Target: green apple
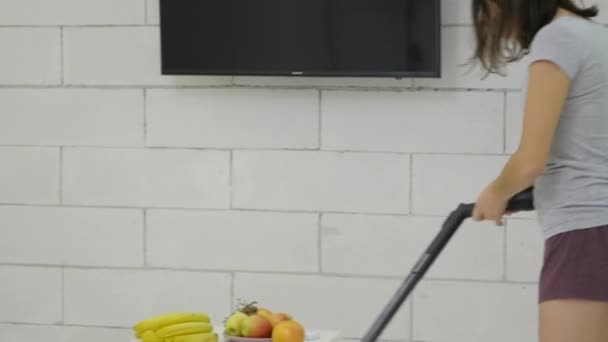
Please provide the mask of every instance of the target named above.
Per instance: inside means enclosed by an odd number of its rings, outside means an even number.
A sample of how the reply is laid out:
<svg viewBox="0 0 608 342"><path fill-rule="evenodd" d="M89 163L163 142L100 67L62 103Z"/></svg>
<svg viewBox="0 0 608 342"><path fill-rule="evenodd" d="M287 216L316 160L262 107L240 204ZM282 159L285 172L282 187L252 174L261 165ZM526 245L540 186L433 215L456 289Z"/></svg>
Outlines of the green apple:
<svg viewBox="0 0 608 342"><path fill-rule="evenodd" d="M235 336L241 336L242 326L244 319L248 317L246 314L240 311L237 311L231 315L227 320L225 324L225 331L228 335Z"/></svg>

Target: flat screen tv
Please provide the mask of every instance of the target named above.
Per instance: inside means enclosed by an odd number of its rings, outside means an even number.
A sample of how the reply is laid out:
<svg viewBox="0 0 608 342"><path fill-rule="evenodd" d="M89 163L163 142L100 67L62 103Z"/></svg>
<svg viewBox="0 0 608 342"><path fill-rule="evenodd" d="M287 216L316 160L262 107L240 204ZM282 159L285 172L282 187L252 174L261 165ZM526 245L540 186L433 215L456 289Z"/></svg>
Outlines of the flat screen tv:
<svg viewBox="0 0 608 342"><path fill-rule="evenodd" d="M266 75L406 77L440 77L440 0L158 0L160 4L160 16L162 73L168 75Z"/></svg>

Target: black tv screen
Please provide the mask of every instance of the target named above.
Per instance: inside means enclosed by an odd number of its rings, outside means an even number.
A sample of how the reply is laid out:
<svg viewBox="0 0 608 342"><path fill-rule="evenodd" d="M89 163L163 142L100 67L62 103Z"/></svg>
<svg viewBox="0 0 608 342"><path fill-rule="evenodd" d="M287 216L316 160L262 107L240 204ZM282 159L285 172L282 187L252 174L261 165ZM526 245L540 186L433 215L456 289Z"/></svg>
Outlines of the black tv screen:
<svg viewBox="0 0 608 342"><path fill-rule="evenodd" d="M319 76L440 77L440 0L160 0L162 73L169 75L288 75Z"/></svg>

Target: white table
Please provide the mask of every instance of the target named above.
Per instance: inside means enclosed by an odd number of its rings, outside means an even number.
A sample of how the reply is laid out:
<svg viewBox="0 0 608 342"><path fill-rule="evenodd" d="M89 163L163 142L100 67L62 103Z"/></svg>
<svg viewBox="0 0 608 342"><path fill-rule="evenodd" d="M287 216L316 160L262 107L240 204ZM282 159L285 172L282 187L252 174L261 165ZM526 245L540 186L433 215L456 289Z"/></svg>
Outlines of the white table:
<svg viewBox="0 0 608 342"><path fill-rule="evenodd" d="M342 342L342 335L341 331L337 330L306 329L307 337L305 342ZM219 337L218 342L223 342L223 335L224 327L220 325L214 327L214 332L216 332ZM139 340L134 338L130 342L140 342Z"/></svg>

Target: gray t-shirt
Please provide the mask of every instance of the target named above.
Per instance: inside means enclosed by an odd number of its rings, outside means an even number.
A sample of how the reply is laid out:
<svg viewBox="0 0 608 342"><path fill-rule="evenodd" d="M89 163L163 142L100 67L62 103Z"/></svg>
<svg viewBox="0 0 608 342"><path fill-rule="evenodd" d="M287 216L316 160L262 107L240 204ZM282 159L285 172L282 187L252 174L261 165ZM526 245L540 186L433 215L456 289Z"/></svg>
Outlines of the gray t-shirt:
<svg viewBox="0 0 608 342"><path fill-rule="evenodd" d="M552 146L549 160L544 172L535 182L535 205L544 238L549 238L557 234L574 230L608 225L608 28L583 18L568 16L564 16L555 20L540 30L530 47L530 63L540 60L552 61L562 68L572 81L567 101L561 115Z"/></svg>

